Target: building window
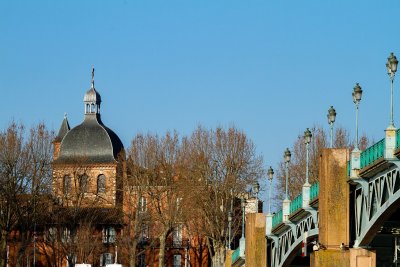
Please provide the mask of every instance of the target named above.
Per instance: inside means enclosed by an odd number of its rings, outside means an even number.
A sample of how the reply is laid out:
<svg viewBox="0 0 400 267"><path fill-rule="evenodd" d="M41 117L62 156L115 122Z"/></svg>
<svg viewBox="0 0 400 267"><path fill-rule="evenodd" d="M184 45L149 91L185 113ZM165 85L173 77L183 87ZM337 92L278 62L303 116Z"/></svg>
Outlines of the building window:
<svg viewBox="0 0 400 267"><path fill-rule="evenodd" d="M85 174L84 174L79 177L79 181L81 193L86 193L88 188L88 176Z"/></svg>
<svg viewBox="0 0 400 267"><path fill-rule="evenodd" d="M63 193L66 195L70 193L71 187L71 180L70 176L66 175L65 175L63 179Z"/></svg>
<svg viewBox="0 0 400 267"><path fill-rule="evenodd" d="M106 176L104 174L100 174L98 177L97 182L97 193L105 193L106 189Z"/></svg>
<svg viewBox="0 0 400 267"><path fill-rule="evenodd" d="M116 231L114 227L104 227L103 230L103 243L107 244L114 243L115 243L116 239Z"/></svg>
<svg viewBox="0 0 400 267"><path fill-rule="evenodd" d="M142 196L141 198L140 196L139 203L139 211L142 212L146 212L147 210L147 202L146 198Z"/></svg>
<svg viewBox="0 0 400 267"><path fill-rule="evenodd" d="M61 241L64 243L71 243L69 242L73 241L73 239L75 235L75 231L70 229L66 227L62 229L61 236Z"/></svg>
<svg viewBox="0 0 400 267"><path fill-rule="evenodd" d="M48 228L47 232L45 238L46 236L46 241L51 242L49 243L57 241L57 228L55 227L51 227L49 228Z"/></svg>
<svg viewBox="0 0 400 267"><path fill-rule="evenodd" d="M182 228L183 228L181 224L177 226L176 226L173 231L173 246L176 247L181 247L182 245Z"/></svg>
<svg viewBox="0 0 400 267"><path fill-rule="evenodd" d="M182 258L180 254L176 254L174 255L173 256L173 267L181 267L181 262Z"/></svg>
<svg viewBox="0 0 400 267"><path fill-rule="evenodd" d="M108 264L112 264L113 262L112 258L112 254L110 253L103 253L102 255L101 253L100 262L100 266L102 266L102 267L107 265Z"/></svg>

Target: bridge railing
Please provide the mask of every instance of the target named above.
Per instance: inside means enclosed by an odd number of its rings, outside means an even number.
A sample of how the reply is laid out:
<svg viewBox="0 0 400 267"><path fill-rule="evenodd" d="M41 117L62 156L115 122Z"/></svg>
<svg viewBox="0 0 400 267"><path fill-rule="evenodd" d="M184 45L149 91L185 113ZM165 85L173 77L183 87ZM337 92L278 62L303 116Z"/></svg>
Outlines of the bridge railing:
<svg viewBox="0 0 400 267"><path fill-rule="evenodd" d="M298 210L302 208L303 197L302 194L300 194L292 200L290 204L290 209L289 207L290 214L291 214Z"/></svg>
<svg viewBox="0 0 400 267"><path fill-rule="evenodd" d="M236 262L239 258L240 254L240 247L239 247L232 253L231 260L232 264Z"/></svg>
<svg viewBox="0 0 400 267"><path fill-rule="evenodd" d="M275 214L272 218L272 228L274 228L283 221L283 211L281 210L276 213Z"/></svg>
<svg viewBox="0 0 400 267"><path fill-rule="evenodd" d="M360 154L360 169L362 169L374 163L379 159L384 157L385 153L385 138L384 138L379 141L368 148ZM400 149L400 129L399 129L397 130L396 131L396 149ZM348 161L347 169L347 173L349 177L350 176L351 170L351 161Z"/></svg>
<svg viewBox="0 0 400 267"><path fill-rule="evenodd" d="M302 208L303 196L301 192L300 194L293 199L290 204L290 209L289 207L290 214L292 214ZM274 228L281 223L282 223L283 219L283 212L284 211L280 210L272 217L272 228ZM311 186L310 191L310 201L311 201L317 198L319 194L319 182L316 182Z"/></svg>
<svg viewBox="0 0 400 267"><path fill-rule="evenodd" d="M351 161L350 159L347 163L347 174L349 178L351 174L351 167L352 169L351 165Z"/></svg>
<svg viewBox="0 0 400 267"><path fill-rule="evenodd" d="M396 148L397 150L400 146L400 130L399 128L396 132Z"/></svg>
<svg viewBox="0 0 400 267"><path fill-rule="evenodd" d="M362 169L367 166L374 163L376 161L380 158L384 157L385 147L385 138L384 138L379 141L362 152L360 156L360 169Z"/></svg>
<svg viewBox="0 0 400 267"><path fill-rule="evenodd" d="M319 182L316 182L311 186L310 191L310 200L314 200L317 196L318 198L319 192Z"/></svg>

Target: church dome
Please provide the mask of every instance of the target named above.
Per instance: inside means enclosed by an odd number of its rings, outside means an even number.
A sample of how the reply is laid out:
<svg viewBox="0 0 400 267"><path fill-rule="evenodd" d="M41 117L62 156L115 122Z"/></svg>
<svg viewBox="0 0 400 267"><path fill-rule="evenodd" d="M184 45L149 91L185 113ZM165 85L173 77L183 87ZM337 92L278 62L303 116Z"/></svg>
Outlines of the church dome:
<svg viewBox="0 0 400 267"><path fill-rule="evenodd" d="M56 162L57 163L71 163L79 161L90 163L111 163L117 161L119 153L125 151L122 143L118 136L110 129L103 125L99 117L95 115L86 116L84 122L70 130L63 139L60 148L60 155Z"/></svg>
<svg viewBox="0 0 400 267"><path fill-rule="evenodd" d="M100 113L100 107L101 97L94 87L94 70L93 68L91 87L86 93L84 97L85 113L84 121L79 125L70 130L68 124L68 131L61 129L63 134L59 138L61 141L59 156L54 162L57 163L76 163L80 161L84 163L113 163L117 161L120 153L124 153L124 148L122 142L116 134L102 123Z"/></svg>

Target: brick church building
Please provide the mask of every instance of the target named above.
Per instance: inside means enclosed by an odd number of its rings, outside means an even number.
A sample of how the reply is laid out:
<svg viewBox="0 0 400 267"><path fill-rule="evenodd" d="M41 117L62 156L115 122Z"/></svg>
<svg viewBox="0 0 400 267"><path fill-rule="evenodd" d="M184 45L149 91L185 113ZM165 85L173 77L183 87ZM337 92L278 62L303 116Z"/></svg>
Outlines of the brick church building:
<svg viewBox="0 0 400 267"><path fill-rule="evenodd" d="M33 253L26 262L26 266L52 266L67 267L86 262L92 266L104 266L115 263L130 267L132 255L131 244L135 243L135 266L158 266L159 243L156 237L151 237L151 229L141 229L139 234L133 234L128 228L133 224L124 213L128 210L139 209L141 213L146 211L146 198L140 197L137 201L138 205L134 207L128 199L136 196L127 196L131 191L126 190L130 183L126 163L125 148L119 137L101 121L101 97L94 85L94 68L90 89L85 93L83 101L84 107L84 119L82 123L71 128L65 115L54 143L52 193L52 201L48 211L42 211L50 214L45 222L37 228ZM182 267L195 266L209 266L207 250L203 240L189 237L183 226L173 230L167 240L165 256L166 266ZM13 266L12 250L18 249L16 246L10 250L9 266Z"/></svg>

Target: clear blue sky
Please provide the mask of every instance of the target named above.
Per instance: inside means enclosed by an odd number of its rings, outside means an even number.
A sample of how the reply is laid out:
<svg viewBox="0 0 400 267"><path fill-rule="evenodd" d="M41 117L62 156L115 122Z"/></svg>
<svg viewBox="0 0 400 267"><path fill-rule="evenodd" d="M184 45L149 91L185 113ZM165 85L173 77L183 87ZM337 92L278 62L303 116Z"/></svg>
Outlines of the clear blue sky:
<svg viewBox="0 0 400 267"><path fill-rule="evenodd" d="M103 99L102 108L102 120L119 135L127 148L133 135L139 132L163 133L167 130L175 129L182 134L188 134L199 124L210 127L235 125L246 132L256 145L258 152L264 156L266 166L276 166L285 148L293 143L297 135L316 123L327 127L326 112L332 104L338 113L337 123L350 129L354 137L354 105L350 96L354 85L358 81L363 88L364 94L360 108L360 131L377 140L382 138L389 121L389 81L384 65L391 50L400 57L400 38L399 29L400 1L329 1L185 0L177 1L173 0L53 1L0 0L0 127L5 128L12 119L30 125L43 121L57 132L65 111L73 127L83 120L83 95L90 86L91 66L96 68L95 84ZM400 80L395 82L395 123L400 126Z"/></svg>

